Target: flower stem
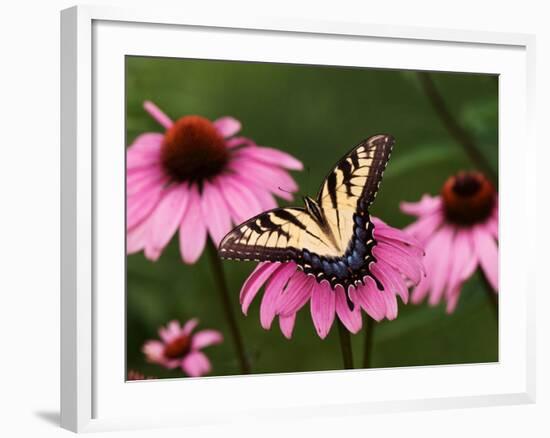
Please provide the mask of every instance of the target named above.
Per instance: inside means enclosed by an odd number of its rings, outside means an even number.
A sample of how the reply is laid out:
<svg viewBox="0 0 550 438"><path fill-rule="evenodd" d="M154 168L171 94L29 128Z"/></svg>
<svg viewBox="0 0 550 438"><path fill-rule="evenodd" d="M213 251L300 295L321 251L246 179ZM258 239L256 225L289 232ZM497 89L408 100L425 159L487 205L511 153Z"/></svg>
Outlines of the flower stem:
<svg viewBox="0 0 550 438"><path fill-rule="evenodd" d="M370 368L372 364L372 356L373 334L375 325L373 319L368 315L366 315L365 328L364 342L363 361L363 368Z"/></svg>
<svg viewBox="0 0 550 438"><path fill-rule="evenodd" d="M497 181L497 176L495 171L480 151L474 140L468 131L463 128L452 115L443 97L437 89L430 73L426 72L418 72L417 75L425 95L427 96L441 121L451 136L460 144L467 154L472 162L482 171L486 174L489 179L496 185Z"/></svg>
<svg viewBox="0 0 550 438"><path fill-rule="evenodd" d="M488 297L496 319L498 322L499 310L499 306L498 295L493 288L487 279L482 269L479 269L480 274Z"/></svg>
<svg viewBox="0 0 550 438"><path fill-rule="evenodd" d="M245 352L244 345L234 312L228 288L221 261L218 254L216 245L209 239L207 245L212 268L219 292L225 314L226 320L230 330L237 354L242 374L250 374L250 365L247 356Z"/></svg>
<svg viewBox="0 0 550 438"><path fill-rule="evenodd" d="M337 317L337 322L340 340L340 344L344 366L345 369L354 369L353 362L353 358L351 342L349 331Z"/></svg>

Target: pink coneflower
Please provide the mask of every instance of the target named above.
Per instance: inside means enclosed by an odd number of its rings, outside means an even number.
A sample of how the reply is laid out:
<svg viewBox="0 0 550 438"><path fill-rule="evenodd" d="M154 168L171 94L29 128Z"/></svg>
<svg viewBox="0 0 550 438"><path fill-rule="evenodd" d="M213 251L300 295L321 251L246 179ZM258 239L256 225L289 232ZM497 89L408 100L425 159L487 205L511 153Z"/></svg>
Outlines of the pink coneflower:
<svg viewBox="0 0 550 438"><path fill-rule="evenodd" d="M152 376L146 376L142 373L138 371L131 369L129 369L127 375L127 380L129 381L144 380L149 380L156 379L156 377Z"/></svg>
<svg viewBox="0 0 550 438"><path fill-rule="evenodd" d="M427 275L414 290L412 294L412 301L416 304L429 295L429 304L437 305L444 296L447 301L447 313L453 312L457 305L462 285L474 272L478 266L494 291L498 293L498 205L497 194L491 182L480 172L461 172L446 181L439 196L434 197L426 195L417 203L402 203L401 208L404 212L418 217L418 220L404 229L424 244L426 253L425 264Z"/></svg>
<svg viewBox="0 0 550 438"><path fill-rule="evenodd" d="M203 250L209 234L216 245L232 227L232 222L236 224L261 212L276 206L273 195L292 201L291 192L297 191L297 185L286 169L302 169L302 163L288 154L272 148L257 146L251 139L235 136L241 127L240 122L231 117L222 117L212 122L204 117L193 115L184 116L174 122L151 102L145 102L144 107L155 120L167 130L163 133L145 133L137 137L127 151L127 252L131 254L143 250L147 259L156 260L179 228L180 251L183 261L190 264L196 262Z"/></svg>
<svg viewBox="0 0 550 438"><path fill-rule="evenodd" d="M211 369L211 365L209 360L205 354L200 350L208 346L218 344L223 341L223 337L221 333L215 330L208 329L193 333L194 328L198 325L198 319L191 319L185 323L182 327L178 321L172 321L165 327L159 328L159 335L162 340L151 340L146 342L143 347L143 351L148 361L154 363L161 365L169 369L174 369L179 367L188 375L192 377L198 377L209 373Z"/></svg>
<svg viewBox="0 0 550 438"><path fill-rule="evenodd" d="M240 295L242 311L246 314L252 301L265 283L265 291L260 306L260 321L263 329L270 329L274 317L278 314L280 329L286 338L291 338L297 312L309 301L313 323L320 338L324 339L328 335L336 315L350 332L357 333L362 327L361 308L376 321L384 319L396 319L398 312L397 294L405 304L408 300L408 283L418 284L423 274L422 259L423 251L419 243L413 238L401 231L386 224L379 219L371 218L375 227L374 234L377 244L372 251L377 260L370 269L384 288L379 289L372 278L364 277L364 286L349 286L349 298L354 305L351 311L343 287L338 285L333 290L326 280L319 283L311 276L298 269L294 262L282 263L263 262L259 264L243 285Z"/></svg>

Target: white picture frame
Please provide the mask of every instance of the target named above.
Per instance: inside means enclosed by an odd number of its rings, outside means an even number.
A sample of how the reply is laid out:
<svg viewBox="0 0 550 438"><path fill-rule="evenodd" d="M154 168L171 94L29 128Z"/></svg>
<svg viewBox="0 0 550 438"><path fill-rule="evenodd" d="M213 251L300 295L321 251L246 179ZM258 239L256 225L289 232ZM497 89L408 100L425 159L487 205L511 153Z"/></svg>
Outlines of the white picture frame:
<svg viewBox="0 0 550 438"><path fill-rule="evenodd" d="M275 416L288 418L456 407L464 407L535 402L534 295L533 252L522 250L522 258L512 257L519 249L535 247L535 215L522 205L536 205L534 169L527 171L527 157L536 155L532 126L534 103L534 36L526 35L380 25L250 17L227 20L213 13L203 17L190 11L131 10L103 7L78 6L62 11L61 46L62 113L61 202L62 265L61 278L61 426L76 432L217 423L250 419L266 421ZM125 383L123 366L124 318L124 226L123 166L124 152L124 56L128 54L317 64L352 65L388 68L494 73L500 75L499 107L500 185L500 293L499 363L487 364L247 376L186 379ZM172 403L182 389L195 396L192 403ZM215 49L221 38L231 40L233 49ZM518 143L525 153L511 155ZM521 237L512 233L516 226L522 226ZM370 391L352 391L360 384ZM292 387L293 402L285 396ZM270 51L260 50L269 42ZM193 45L180 44L187 39Z"/></svg>

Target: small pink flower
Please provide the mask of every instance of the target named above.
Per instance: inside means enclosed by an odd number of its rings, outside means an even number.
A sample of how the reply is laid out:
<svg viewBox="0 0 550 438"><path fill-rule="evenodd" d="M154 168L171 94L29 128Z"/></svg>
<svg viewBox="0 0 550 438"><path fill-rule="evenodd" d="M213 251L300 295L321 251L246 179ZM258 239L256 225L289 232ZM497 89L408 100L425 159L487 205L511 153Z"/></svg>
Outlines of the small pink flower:
<svg viewBox="0 0 550 438"><path fill-rule="evenodd" d="M205 354L199 350L208 346L218 344L223 341L223 336L219 331L207 329L192 334L194 329L198 324L198 319L191 319L181 327L179 321L172 321L165 327L160 327L159 332L160 340L150 340L145 343L143 347L143 351L148 361L154 363L161 365L169 369L174 369L179 367L188 375L192 377L198 377L209 373L211 369L211 365L209 360Z"/></svg>
<svg viewBox="0 0 550 438"><path fill-rule="evenodd" d="M365 284L357 287L349 286L349 299L355 304L351 311L343 287L338 285L333 290L326 280L319 283L311 276L298 269L294 262L282 263L264 262L259 264L246 281L241 289L240 298L243 313L247 314L250 304L262 286L266 284L265 290L260 306L260 323L265 330L270 329L274 318L278 314L280 329L286 338L291 338L297 312L309 301L313 323L320 338L324 339L328 335L336 315L350 332L356 333L362 328L362 319L361 308L376 321L384 319L396 319L398 312L397 294L405 304L408 300L408 289L407 282L418 283L423 275L422 259L423 250L415 239L375 218L371 218L375 226L374 233L377 244L372 251L377 260L371 267L371 271L383 285L383 290L379 290L373 279L368 276L364 278Z"/></svg>
<svg viewBox="0 0 550 438"><path fill-rule="evenodd" d="M192 264L200 257L209 234L216 245L232 227L232 223L237 224L263 211L276 207L274 195L292 201L291 192L297 191L297 185L286 169L302 170L302 163L288 154L273 148L257 146L251 139L234 136L241 128L240 122L231 117L223 117L212 122L205 118L194 115L184 116L174 122L151 102L145 102L144 106L151 116L167 130L163 133L145 133L137 137L127 151L127 252L131 254L143 250L147 259L156 260L178 229L181 255L184 262Z"/></svg>
<svg viewBox="0 0 550 438"><path fill-rule="evenodd" d="M142 380L147 380L156 379L156 377L152 376L146 376L142 373L138 371L131 369L129 369L127 375L127 380L129 381Z"/></svg>
<svg viewBox="0 0 550 438"><path fill-rule="evenodd" d="M474 272L479 265L485 277L496 293L498 292L498 204L496 191L484 175L478 172L461 172L447 180L442 189L441 195L434 197L425 194L418 203L401 203L401 210L419 218L404 230L423 242L426 251L425 264L427 275L414 290L412 294L412 302L419 303L429 294L429 304L437 305L444 296L447 301L447 313L455 311L462 285Z"/></svg>

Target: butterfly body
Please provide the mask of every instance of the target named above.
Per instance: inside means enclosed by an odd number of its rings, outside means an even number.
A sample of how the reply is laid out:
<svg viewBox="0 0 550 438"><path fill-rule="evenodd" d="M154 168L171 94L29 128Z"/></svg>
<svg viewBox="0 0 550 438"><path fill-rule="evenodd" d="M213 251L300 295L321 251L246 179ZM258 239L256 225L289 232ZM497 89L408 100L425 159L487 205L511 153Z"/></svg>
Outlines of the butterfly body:
<svg viewBox="0 0 550 438"><path fill-rule="evenodd" d="M353 236L350 240L347 246L339 255L333 256L321 256L304 249L301 255L296 261L299 269L303 270L306 274L314 276L317 281L327 280L333 288L340 283L346 291L349 286L363 284L365 276L370 276L377 282L376 278L371 274L369 269L370 263L376 261L372 253L372 249L376 244L373 234L373 227L368 214L363 216L357 215L354 219L354 227Z"/></svg>
<svg viewBox="0 0 550 438"><path fill-rule="evenodd" d="M394 142L393 137L386 135L376 135L360 143L341 159L325 179L316 199L304 197L305 208L296 207L278 208L263 213L239 225L222 240L219 251L222 258L230 259L281 262L293 261L305 273L314 277L319 282L328 281L333 288L340 284L347 292L350 286L364 284L365 278L370 276L381 290L382 285L371 272L371 264L377 262L372 252L376 242L374 235L374 225L371 221L368 209L375 197Z"/></svg>

